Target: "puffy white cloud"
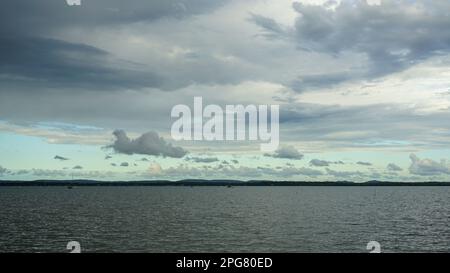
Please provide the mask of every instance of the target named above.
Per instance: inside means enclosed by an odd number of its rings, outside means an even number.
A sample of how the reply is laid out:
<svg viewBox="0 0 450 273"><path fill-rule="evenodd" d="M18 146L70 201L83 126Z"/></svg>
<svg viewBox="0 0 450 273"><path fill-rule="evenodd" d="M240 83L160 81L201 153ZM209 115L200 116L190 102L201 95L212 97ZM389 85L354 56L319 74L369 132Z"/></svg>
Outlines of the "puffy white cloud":
<svg viewBox="0 0 450 273"><path fill-rule="evenodd" d="M318 167L325 167L330 165L330 162L325 160L313 159L309 162L310 164L310 165Z"/></svg>
<svg viewBox="0 0 450 273"><path fill-rule="evenodd" d="M187 154L187 151L180 147L174 146L166 141L155 132L147 132L135 139L130 139L127 135L125 131L121 130L116 130L112 133L116 138L113 144L106 147L109 148L113 148L115 152L129 155L138 154L180 158Z"/></svg>
<svg viewBox="0 0 450 273"><path fill-rule="evenodd" d="M267 156L278 158L287 159L300 160L305 156L302 154L293 146L287 145L289 146L282 146L277 149L273 154L264 154Z"/></svg>
<svg viewBox="0 0 450 273"><path fill-rule="evenodd" d="M402 171L403 169L397 165L393 163L389 163L386 168L389 171L395 172Z"/></svg>
<svg viewBox="0 0 450 273"><path fill-rule="evenodd" d="M444 159L443 159L439 162L437 162L431 159L421 159L414 154L410 154L411 164L409 168L410 173L412 174L424 176L430 176L446 174L450 174L450 164Z"/></svg>

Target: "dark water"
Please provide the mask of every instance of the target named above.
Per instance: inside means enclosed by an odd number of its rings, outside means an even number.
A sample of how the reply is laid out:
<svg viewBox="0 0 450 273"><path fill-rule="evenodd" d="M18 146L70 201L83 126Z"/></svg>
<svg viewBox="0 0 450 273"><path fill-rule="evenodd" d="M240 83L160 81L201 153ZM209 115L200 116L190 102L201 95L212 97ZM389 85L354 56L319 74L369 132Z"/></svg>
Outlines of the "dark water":
<svg viewBox="0 0 450 273"><path fill-rule="evenodd" d="M206 187L79 187L71 190L64 187L0 187L0 252L66 252L66 242L73 240L80 241L83 252L367 252L366 245L371 240L379 241L382 252L450 252L450 187Z"/></svg>

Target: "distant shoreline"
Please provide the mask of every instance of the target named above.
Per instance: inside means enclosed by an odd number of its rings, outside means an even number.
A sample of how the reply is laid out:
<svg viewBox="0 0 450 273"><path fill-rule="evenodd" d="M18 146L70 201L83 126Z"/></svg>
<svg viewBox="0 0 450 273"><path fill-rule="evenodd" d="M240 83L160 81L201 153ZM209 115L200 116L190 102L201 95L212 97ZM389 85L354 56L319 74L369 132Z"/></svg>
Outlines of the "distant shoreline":
<svg viewBox="0 0 450 273"><path fill-rule="evenodd" d="M366 186L450 186L450 182L398 182L376 181L359 182L343 181L325 181L319 182L297 181L277 181L255 180L248 181L230 180L180 180L176 181L160 180L138 181L108 181L86 180L44 180L20 181L0 180L0 187L23 186L187 186L191 187L196 186L277 186L359 186L357 187Z"/></svg>

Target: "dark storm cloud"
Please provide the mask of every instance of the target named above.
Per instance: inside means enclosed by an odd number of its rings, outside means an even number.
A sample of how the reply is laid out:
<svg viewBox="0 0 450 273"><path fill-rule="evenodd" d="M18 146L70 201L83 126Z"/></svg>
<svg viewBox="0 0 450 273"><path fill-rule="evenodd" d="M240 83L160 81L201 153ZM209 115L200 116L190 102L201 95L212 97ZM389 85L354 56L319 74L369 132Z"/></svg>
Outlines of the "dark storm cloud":
<svg viewBox="0 0 450 273"><path fill-rule="evenodd" d="M221 0L216 1L204 0L131 0L127 1L119 0L83 0L81 6L68 6L65 0L41 0L37 1L21 0L7 0L2 2L2 7L0 10L0 33L5 34L30 34L54 32L60 31L70 27L85 27L89 28L93 27L112 26L148 21L152 21L166 17L175 18L182 18L186 16L207 12L216 7L220 6L227 1Z"/></svg>
<svg viewBox="0 0 450 273"><path fill-rule="evenodd" d="M130 155L134 154L138 154L160 156L169 157L180 158L187 154L187 151L180 147L174 146L166 141L155 132L149 132L142 135L135 139L130 139L127 135L125 131L121 130L115 130L113 133L116 139L113 144L106 147L109 148L113 148L115 152Z"/></svg>
<svg viewBox="0 0 450 273"><path fill-rule="evenodd" d="M410 173L413 174L423 176L429 176L446 174L450 174L450 165L447 161L443 159L439 162L435 161L431 159L421 159L414 154L410 154L411 164L409 168Z"/></svg>
<svg viewBox="0 0 450 273"><path fill-rule="evenodd" d="M92 46L48 38L63 36L71 30L75 29L89 33L96 28L112 29L124 25L139 22L149 22L164 18L180 19L192 15L210 11L214 8L221 6L226 0L213 1L205 0L157 0L153 1L139 0L124 1L120 0L84 0L81 6L68 6L65 0L42 0L38 1L20 0L7 0L2 2L0 13L0 78L2 82L0 92L15 90L31 90L35 91L40 88L55 88L62 92L66 89L111 90L136 89L148 87L154 87L166 90L175 88L156 73L147 67L122 60L107 52Z"/></svg>
<svg viewBox="0 0 450 273"><path fill-rule="evenodd" d="M362 74L360 68L352 69L351 73L311 75L302 75L299 80L293 83L293 87L300 91L309 88L319 88L358 78L372 79L404 70L432 57L450 53L450 20L448 20L448 11L450 7L450 2L446 0L428 1L413 1L408 0L388 1L381 1L381 5L370 5L364 0L342 1L332 10L326 5L310 5L297 2L293 4L293 8L299 15L294 25L287 29L282 27L275 21L271 19L253 15L252 20L265 31L265 35L270 37L277 36L284 39L290 39L295 42L299 49L312 52L324 53L337 58L346 53L362 54L367 63Z"/></svg>
<svg viewBox="0 0 450 273"><path fill-rule="evenodd" d="M0 76L2 80L1 92L10 92L11 86L18 87L24 87L30 90L34 90L41 87L91 89L99 90L124 89L130 88L156 87L161 85L163 79L148 71L144 71L141 66L117 59L106 51L88 45L65 42L60 40L32 37L0 37Z"/></svg>
<svg viewBox="0 0 450 273"><path fill-rule="evenodd" d="M70 159L57 155L54 157L55 160L66 161Z"/></svg>

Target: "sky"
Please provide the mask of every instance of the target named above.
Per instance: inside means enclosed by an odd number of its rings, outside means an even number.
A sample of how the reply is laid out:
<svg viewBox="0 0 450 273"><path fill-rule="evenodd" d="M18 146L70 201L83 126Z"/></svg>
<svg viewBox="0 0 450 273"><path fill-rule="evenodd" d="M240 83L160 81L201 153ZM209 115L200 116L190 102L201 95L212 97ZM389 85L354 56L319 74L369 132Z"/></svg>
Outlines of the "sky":
<svg viewBox="0 0 450 273"><path fill-rule="evenodd" d="M450 181L450 31L450 2L446 0L425 1L401 0L296 1L280 0L181 0L82 0L80 6L68 6L64 0L5 0L0 11L0 180L69 179L123 180L184 179L211 179L333 181ZM171 109L178 104L193 106L194 97L202 96L204 104L280 105L280 146L275 152L263 153L257 141L175 141L170 134L172 124Z"/></svg>

